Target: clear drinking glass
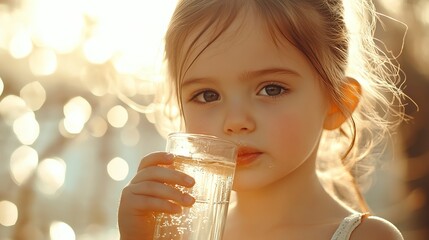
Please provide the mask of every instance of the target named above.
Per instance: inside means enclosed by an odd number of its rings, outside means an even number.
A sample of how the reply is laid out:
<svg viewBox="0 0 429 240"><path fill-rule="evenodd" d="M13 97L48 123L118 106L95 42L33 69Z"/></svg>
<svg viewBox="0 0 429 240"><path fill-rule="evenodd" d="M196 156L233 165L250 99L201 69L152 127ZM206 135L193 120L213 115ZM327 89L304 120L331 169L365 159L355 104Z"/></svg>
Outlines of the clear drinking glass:
<svg viewBox="0 0 429 240"><path fill-rule="evenodd" d="M157 216L154 237L157 240L165 239L172 240L221 240L226 219L235 168L235 164L237 152L237 148L234 143L212 136L199 134L179 133L173 133L168 136L167 140L166 151L175 155L174 162L174 167L179 171L186 173L195 179L195 184L192 188L176 187L194 197L197 200L191 208L184 208L181 214L170 214L162 213Z"/></svg>

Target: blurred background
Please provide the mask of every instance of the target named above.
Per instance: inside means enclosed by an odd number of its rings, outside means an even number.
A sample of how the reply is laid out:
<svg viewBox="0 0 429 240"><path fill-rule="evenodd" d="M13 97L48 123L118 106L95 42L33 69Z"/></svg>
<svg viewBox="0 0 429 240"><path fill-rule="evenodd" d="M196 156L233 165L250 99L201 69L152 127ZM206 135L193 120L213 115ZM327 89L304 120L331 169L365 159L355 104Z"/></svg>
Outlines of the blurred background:
<svg viewBox="0 0 429 240"><path fill-rule="evenodd" d="M0 240L50 239L55 240L119 239L116 215L121 190L133 176L143 155L164 148L164 139L154 126L153 103L156 83L162 78L163 35L176 2L172 0L0 0ZM429 0L377 0L376 4L380 12L394 18L380 17L384 24L377 32L377 36L397 58L407 78L405 91L419 106L419 112L410 101L406 111L414 119L402 125L391 146L393 152L380 161L371 187L366 193L371 207L377 215L388 218L403 232L405 239L416 240L429 239L429 40Z"/></svg>

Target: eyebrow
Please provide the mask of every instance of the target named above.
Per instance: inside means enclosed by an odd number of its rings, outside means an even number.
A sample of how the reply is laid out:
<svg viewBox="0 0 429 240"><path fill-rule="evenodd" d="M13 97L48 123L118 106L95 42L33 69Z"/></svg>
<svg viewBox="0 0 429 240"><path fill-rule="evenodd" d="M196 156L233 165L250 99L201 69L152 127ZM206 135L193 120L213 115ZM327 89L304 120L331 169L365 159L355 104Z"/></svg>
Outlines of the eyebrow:
<svg viewBox="0 0 429 240"><path fill-rule="evenodd" d="M262 76L269 75L277 74L284 75L291 75L300 76L300 74L295 71L292 70L287 68L280 68L276 67L274 68L269 68L258 70L246 72L241 75L240 79L244 79L255 78Z"/></svg>
<svg viewBox="0 0 429 240"><path fill-rule="evenodd" d="M259 77L267 75L272 75L276 74L285 75L292 75L299 76L301 75L297 72L293 70L287 68L283 68L275 67L273 68L269 68L252 71L245 72L240 75L240 80L250 79ZM213 81L213 78L209 78L203 77L201 78L195 78L185 79L182 84L182 87L203 81Z"/></svg>

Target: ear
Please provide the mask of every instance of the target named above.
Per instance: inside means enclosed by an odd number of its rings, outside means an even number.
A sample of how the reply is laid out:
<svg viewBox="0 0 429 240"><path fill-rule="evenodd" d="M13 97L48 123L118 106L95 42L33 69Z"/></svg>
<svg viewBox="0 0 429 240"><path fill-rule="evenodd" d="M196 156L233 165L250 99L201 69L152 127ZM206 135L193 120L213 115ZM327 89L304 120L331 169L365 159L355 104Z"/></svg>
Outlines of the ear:
<svg viewBox="0 0 429 240"><path fill-rule="evenodd" d="M339 104L332 101L324 122L324 129L329 130L333 130L338 128L347 120L350 115L356 108L359 102L361 94L361 87L359 83L355 79L347 77L345 83L343 84L341 93L343 96L341 100L342 101L341 105L343 105L344 109L342 109L337 105Z"/></svg>

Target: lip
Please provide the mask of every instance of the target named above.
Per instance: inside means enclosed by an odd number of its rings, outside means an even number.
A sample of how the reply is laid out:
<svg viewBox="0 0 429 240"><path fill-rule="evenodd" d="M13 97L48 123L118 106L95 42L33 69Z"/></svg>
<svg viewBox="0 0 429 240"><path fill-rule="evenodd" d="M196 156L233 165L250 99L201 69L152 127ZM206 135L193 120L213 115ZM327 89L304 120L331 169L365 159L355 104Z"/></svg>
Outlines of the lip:
<svg viewBox="0 0 429 240"><path fill-rule="evenodd" d="M237 157L236 165L239 166L245 166L250 164L257 160L258 158L258 157L263 153L255 148L249 147L239 147Z"/></svg>

